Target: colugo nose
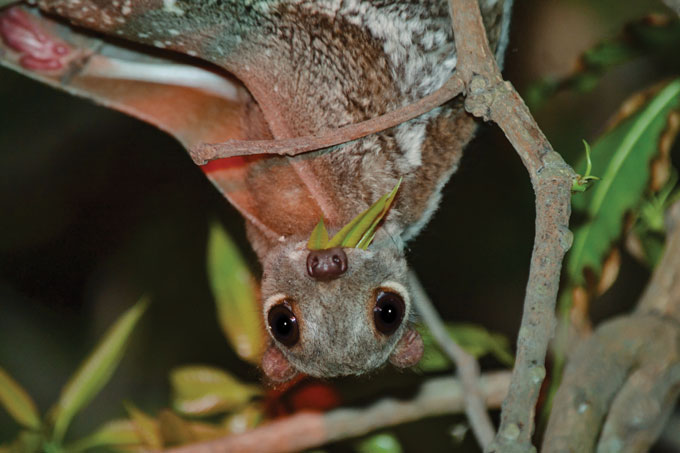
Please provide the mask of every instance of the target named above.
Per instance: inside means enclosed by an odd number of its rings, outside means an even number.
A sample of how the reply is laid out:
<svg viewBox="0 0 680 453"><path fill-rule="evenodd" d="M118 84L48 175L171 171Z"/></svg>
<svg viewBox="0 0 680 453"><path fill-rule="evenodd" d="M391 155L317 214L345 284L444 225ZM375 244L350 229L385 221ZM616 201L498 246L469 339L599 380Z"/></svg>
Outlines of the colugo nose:
<svg viewBox="0 0 680 453"><path fill-rule="evenodd" d="M307 259L307 271L310 276L317 280L325 281L334 279L346 272L348 265L347 254L339 247L323 250L313 250L309 252Z"/></svg>

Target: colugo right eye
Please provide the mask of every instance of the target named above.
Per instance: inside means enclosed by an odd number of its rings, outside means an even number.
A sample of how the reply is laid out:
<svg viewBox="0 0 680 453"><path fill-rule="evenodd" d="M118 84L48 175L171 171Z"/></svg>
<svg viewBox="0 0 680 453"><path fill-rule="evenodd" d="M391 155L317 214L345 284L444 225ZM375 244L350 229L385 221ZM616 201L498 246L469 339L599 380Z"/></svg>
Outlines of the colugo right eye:
<svg viewBox="0 0 680 453"><path fill-rule="evenodd" d="M269 310L268 317L268 322L271 333L277 341L288 347L294 346L299 340L299 326L296 316L286 302L276 305Z"/></svg>
<svg viewBox="0 0 680 453"><path fill-rule="evenodd" d="M374 315L374 322L376 327L379 332L385 335L392 335L399 327L404 317L405 309L405 305L402 297L395 292L381 289L376 293L376 303L373 311Z"/></svg>

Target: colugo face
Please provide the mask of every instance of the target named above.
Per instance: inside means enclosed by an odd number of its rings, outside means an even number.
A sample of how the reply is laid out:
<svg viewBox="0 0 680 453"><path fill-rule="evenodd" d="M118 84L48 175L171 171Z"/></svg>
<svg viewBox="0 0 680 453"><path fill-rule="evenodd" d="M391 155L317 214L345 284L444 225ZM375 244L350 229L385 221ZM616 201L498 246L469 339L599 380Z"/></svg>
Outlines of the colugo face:
<svg viewBox="0 0 680 453"><path fill-rule="evenodd" d="M320 278L314 270L315 252L308 250L305 242L285 244L273 251L265 263L262 284L263 318L273 343L263 360L263 369L273 380L285 380L297 371L317 377L327 377L360 374L378 367L390 359L405 333L410 330L409 320L412 310L412 304L407 285L407 267L402 248L390 239L370 245L368 250L353 248L333 249L328 255L328 261L344 268L330 276L323 274ZM415 348L422 350L422 344L417 336ZM402 365L403 357L397 357L393 362ZM417 354L409 362L416 361L421 357ZM411 333L409 344L415 341Z"/></svg>

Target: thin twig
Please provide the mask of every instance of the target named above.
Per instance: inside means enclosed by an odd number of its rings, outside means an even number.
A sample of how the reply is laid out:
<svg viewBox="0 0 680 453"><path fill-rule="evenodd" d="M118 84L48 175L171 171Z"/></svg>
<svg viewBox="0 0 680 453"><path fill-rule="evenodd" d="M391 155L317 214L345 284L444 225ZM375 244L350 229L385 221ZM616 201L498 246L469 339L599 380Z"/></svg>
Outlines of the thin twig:
<svg viewBox="0 0 680 453"><path fill-rule="evenodd" d="M479 366L475 358L469 354L453 341L447 332L444 324L422 286L416 274L411 270L409 277L415 305L423 320L430 330L434 338L442 349L451 359L455 363L457 371L465 391L465 411L474 434L483 449L488 447L494 439L495 430L487 409L482 392L479 386Z"/></svg>
<svg viewBox="0 0 680 453"><path fill-rule="evenodd" d="M292 156L345 143L390 128L417 117L443 104L461 93L463 85L460 79L455 74L441 88L417 101L383 115L361 122L326 131L317 135L273 140L229 140L223 143L214 144L204 143L188 151L190 155L196 164L203 165L211 160L236 156L263 154L276 154Z"/></svg>
<svg viewBox="0 0 680 453"><path fill-rule="evenodd" d="M499 433L488 451L528 451L532 448L531 439L534 427L534 409L545 374L544 362L549 340L553 334L556 322L554 313L562 261L571 243L571 234L568 229L573 171L553 149L537 125L520 96L509 82L504 82L486 37L477 0L449 0L453 30L457 46L459 74L466 84L466 109L472 114L497 123L516 150L529 173L536 196L536 230L521 326L518 337L517 354L510 391L503 405Z"/></svg>
<svg viewBox="0 0 680 453"><path fill-rule="evenodd" d="M410 401L403 401L392 398L385 398L365 408L350 409L346 408L333 410L327 413L303 413L284 418L244 433L214 440L166 450L166 453L247 453L251 452L266 453L279 453L300 451L318 446L328 442L364 435L377 429L418 420L427 417L461 412L465 405L465 389L459 380L449 377L431 379L422 384L418 394ZM483 375L479 383L486 405L492 408L498 407L506 393L510 378L510 372L499 372Z"/></svg>

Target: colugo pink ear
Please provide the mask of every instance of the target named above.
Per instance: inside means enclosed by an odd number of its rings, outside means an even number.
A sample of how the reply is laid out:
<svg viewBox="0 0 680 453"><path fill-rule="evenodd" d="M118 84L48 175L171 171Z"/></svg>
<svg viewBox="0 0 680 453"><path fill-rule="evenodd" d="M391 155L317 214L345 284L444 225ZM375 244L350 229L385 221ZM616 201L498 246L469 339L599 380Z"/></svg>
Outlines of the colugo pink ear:
<svg viewBox="0 0 680 453"><path fill-rule="evenodd" d="M424 346L423 341L419 333L414 328L408 328L408 329L399 341L389 358L390 363L400 368L405 368L413 366L417 364L423 356Z"/></svg>
<svg viewBox="0 0 680 453"><path fill-rule="evenodd" d="M283 354L276 346L272 344L267 349L263 355L261 365L264 372L268 379L276 383L279 383L287 381L293 378L298 372L290 363Z"/></svg>

